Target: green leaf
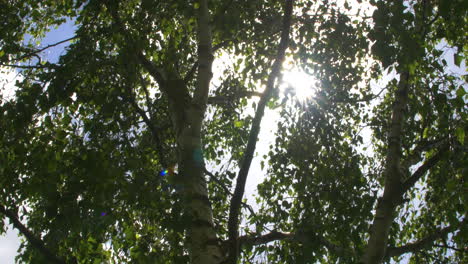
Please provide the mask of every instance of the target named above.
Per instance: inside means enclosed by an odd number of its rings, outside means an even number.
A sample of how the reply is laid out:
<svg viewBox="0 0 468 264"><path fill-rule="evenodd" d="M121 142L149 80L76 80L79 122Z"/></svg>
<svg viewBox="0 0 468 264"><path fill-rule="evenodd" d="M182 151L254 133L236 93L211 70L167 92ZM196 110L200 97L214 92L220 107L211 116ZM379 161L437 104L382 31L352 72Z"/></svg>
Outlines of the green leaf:
<svg viewBox="0 0 468 264"><path fill-rule="evenodd" d="M427 126L426 128L424 128L423 132L423 136L424 140L426 138L428 138L429 129Z"/></svg>
<svg viewBox="0 0 468 264"><path fill-rule="evenodd" d="M459 86L459 87L456 92L457 97L461 99L463 99L463 98L467 93L464 87L463 86Z"/></svg>
<svg viewBox="0 0 468 264"><path fill-rule="evenodd" d="M462 145L464 145L465 135L465 131L462 127L458 127L455 132L457 139Z"/></svg>
<svg viewBox="0 0 468 264"><path fill-rule="evenodd" d="M50 159L47 163L47 168L48 172L55 172L57 169L57 163L55 159Z"/></svg>
<svg viewBox="0 0 468 264"><path fill-rule="evenodd" d="M455 66L456 64L459 68L463 60L463 56L461 54L455 53L454 54L454 60Z"/></svg>
<svg viewBox="0 0 468 264"><path fill-rule="evenodd" d="M53 127L52 120L51 122L51 118L50 116L46 116L44 120L44 123L46 127L51 128Z"/></svg>

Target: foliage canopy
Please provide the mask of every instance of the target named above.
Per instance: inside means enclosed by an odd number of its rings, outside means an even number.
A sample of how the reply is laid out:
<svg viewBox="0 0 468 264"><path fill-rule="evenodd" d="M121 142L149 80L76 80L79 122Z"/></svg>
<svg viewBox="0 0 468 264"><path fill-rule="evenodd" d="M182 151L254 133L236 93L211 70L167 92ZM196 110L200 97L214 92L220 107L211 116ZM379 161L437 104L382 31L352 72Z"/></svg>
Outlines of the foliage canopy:
<svg viewBox="0 0 468 264"><path fill-rule="evenodd" d="M169 1L139 0L111 1L87 0L11 0L0 3L0 64L3 70L15 69L21 77L15 84L15 98L0 97L0 214L18 229L24 238L17 260L32 263L376 263L400 260L409 252L409 263L467 263L467 136L466 77L452 70L466 65L467 2L454 0L384 1L231 0ZM266 165L254 204L249 205L243 199L246 181L252 161L265 108L279 113L274 142L261 163ZM71 20L77 25L75 35L57 62L48 61L39 42L51 28ZM283 66L290 64L318 80L312 99L298 100L290 90L281 90ZM212 63L222 66L212 81Z"/></svg>

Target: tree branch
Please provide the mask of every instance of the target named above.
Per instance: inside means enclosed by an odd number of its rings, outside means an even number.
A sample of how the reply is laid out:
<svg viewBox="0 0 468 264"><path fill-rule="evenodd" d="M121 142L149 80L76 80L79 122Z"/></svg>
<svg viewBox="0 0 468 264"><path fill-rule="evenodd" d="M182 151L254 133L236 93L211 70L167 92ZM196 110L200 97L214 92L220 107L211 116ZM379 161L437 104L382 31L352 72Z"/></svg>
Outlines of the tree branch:
<svg viewBox="0 0 468 264"><path fill-rule="evenodd" d="M343 248L330 242L318 234L311 234L312 231L302 230L295 233L273 231L269 233L262 235L247 235L239 237L239 242L240 246L247 245L253 245L251 246L266 244L275 241L282 240L300 243L306 244L318 241L322 244L330 251L340 256L347 255L349 256L349 252L348 252Z"/></svg>
<svg viewBox="0 0 468 264"><path fill-rule="evenodd" d="M407 169L411 166L417 163L421 160L421 156L422 152L437 148L448 141L448 137L445 137L441 138L429 141L425 140L424 141L420 141L414 149L411 154L409 154L407 158L403 161L402 160L402 165L401 165L403 169Z"/></svg>
<svg viewBox="0 0 468 264"><path fill-rule="evenodd" d="M188 83L193 77L199 65L198 66L198 61L194 63L191 68L188 72L183 79L185 83ZM222 48L232 40L226 40L212 47L212 53L216 52L218 49Z"/></svg>
<svg viewBox="0 0 468 264"><path fill-rule="evenodd" d="M116 25L122 33L127 43L133 44L127 46L131 46L135 53L135 59L141 63L141 64L157 82L161 90L167 94L166 81L164 74L163 75L162 70L157 67L149 60L143 55L142 51L136 48L137 46L125 28L123 23L118 14L118 9L112 4L116 4L118 8L118 4L119 3L108 4L108 8L114 21ZM157 129L150 118L146 115L145 111L138 106L136 99L132 92L130 87L126 87L129 91L130 97L129 103L134 107L137 112L142 118L145 123L149 128L156 142L156 147L159 154L160 162L163 167L167 169L168 165L164 158L163 153L162 142L158 134ZM151 107L150 104L148 91L144 83L142 76L140 75L140 80L145 93L149 108Z"/></svg>
<svg viewBox="0 0 468 264"><path fill-rule="evenodd" d="M159 156L159 160L163 168L167 168L169 164L168 165L164 158L163 153L162 142L160 138L156 127L153 123L151 119L147 115L145 111L139 107L135 96L130 87L127 86L126 88L128 91L129 95L127 100L132 106L139 115L140 115L144 122L150 130L154 139L156 142L156 146Z"/></svg>
<svg viewBox="0 0 468 264"><path fill-rule="evenodd" d="M437 244L433 245L433 246L441 248L444 248L460 252L468 252L468 248L467 247L463 248L457 248L452 246L444 245L440 245Z"/></svg>
<svg viewBox="0 0 468 264"><path fill-rule="evenodd" d="M204 172L214 181L230 196L232 197L232 194L228 188L212 173L205 168L204 167ZM242 202L242 206L244 206L252 215L256 215L255 211L254 210L249 204Z"/></svg>
<svg viewBox="0 0 468 264"><path fill-rule="evenodd" d="M132 37L128 33L123 23L118 14L117 8L112 5L118 5L118 3L112 3L112 4L108 3L107 5L113 19L120 32L122 32L128 47L134 50L135 54L134 54L136 58L141 64L157 82L160 88L164 91L166 88L165 84L166 80L165 75L162 70L155 65L149 60L146 57L143 53L142 50L137 48L138 47Z"/></svg>
<svg viewBox="0 0 468 264"><path fill-rule="evenodd" d="M146 85L145 81L143 77L140 72L139 76L140 82L143 90L145 94L145 98L147 102L148 108L148 110L151 117L153 113L152 107L152 103L150 97L149 91Z"/></svg>
<svg viewBox="0 0 468 264"><path fill-rule="evenodd" d="M238 176L234 193L231 200L228 224L228 231L230 244L230 249L228 263L233 264L237 263L238 249L237 241L240 207L250 166L252 161L260 128L261 121L263 117L266 104L270 99L275 88L275 83L277 78L280 73L285 54L289 41L289 36L293 5L293 0L287 0L285 3L281 38L276 57L270 74L267 81L267 86L264 93L259 102L258 107L253 120L246 149Z"/></svg>
<svg viewBox="0 0 468 264"><path fill-rule="evenodd" d="M262 235L245 235L238 238L240 247L241 246L248 245L253 245L251 246L266 244L274 241L283 240L295 240L296 236L294 233L288 233L284 232L272 231L272 232Z"/></svg>
<svg viewBox="0 0 468 264"><path fill-rule="evenodd" d="M437 230L433 233L415 242L406 244L406 245L398 247L388 247L385 258L388 259L395 256L399 256L408 253L413 253L429 247L433 245L436 240L444 237L448 234L457 230L457 228L466 223L466 218L463 221L455 225L448 226L448 227Z"/></svg>
<svg viewBox="0 0 468 264"><path fill-rule="evenodd" d="M188 72L183 79L184 83L187 84L193 77L198 67L198 61L194 63L191 68Z"/></svg>
<svg viewBox="0 0 468 264"><path fill-rule="evenodd" d="M46 257L50 261L54 263L61 264L65 264L66 262L60 258L49 249L47 248L45 244L41 239L37 237L24 225L23 225L14 212L6 208L4 205L0 204L0 213L4 214L11 222L16 229L18 229L21 234L24 235L29 243Z"/></svg>
<svg viewBox="0 0 468 264"><path fill-rule="evenodd" d="M436 165L438 161L440 161L443 156L444 153L449 150L449 144L447 143L442 146L436 154L424 162L424 164L419 167L402 185L401 192L402 195L407 191L414 186L414 184L432 168Z"/></svg>
<svg viewBox="0 0 468 264"><path fill-rule="evenodd" d="M78 38L78 36L73 36L73 37L51 44L37 50L34 50L28 53L23 55L18 58L14 59L15 61L19 60L33 56L38 56L37 53L39 53L43 51L52 47L54 47L64 43ZM40 57L39 58L40 60Z"/></svg>
<svg viewBox="0 0 468 264"><path fill-rule="evenodd" d="M48 66L44 65L22 65L6 64L0 64L0 66L9 67L24 69L40 69L49 68Z"/></svg>
<svg viewBox="0 0 468 264"><path fill-rule="evenodd" d="M151 61L146 58L141 51L137 51L137 58L143 66L158 83L159 86L161 90L165 91L167 93L165 84L166 80L165 75L162 70L155 65Z"/></svg>
<svg viewBox="0 0 468 264"><path fill-rule="evenodd" d="M241 98L246 97L250 98L256 96L256 97L260 97L264 94L263 93L254 91L244 91L246 92L242 92L235 94L237 95L229 96L217 96L209 97L208 100L208 104L219 104L227 102L232 102L230 101L235 100Z"/></svg>
<svg viewBox="0 0 468 264"><path fill-rule="evenodd" d="M212 39L210 27L209 22L209 12L207 4L205 1L200 1L199 11L198 9L199 14L197 20L198 26L197 24L198 33L197 31L198 41L198 62L196 63L198 67L197 82L195 90L193 96L193 103L201 110L203 115L206 108L209 89L210 84L212 76L212 64L214 59L212 47ZM198 118L204 118L202 116Z"/></svg>

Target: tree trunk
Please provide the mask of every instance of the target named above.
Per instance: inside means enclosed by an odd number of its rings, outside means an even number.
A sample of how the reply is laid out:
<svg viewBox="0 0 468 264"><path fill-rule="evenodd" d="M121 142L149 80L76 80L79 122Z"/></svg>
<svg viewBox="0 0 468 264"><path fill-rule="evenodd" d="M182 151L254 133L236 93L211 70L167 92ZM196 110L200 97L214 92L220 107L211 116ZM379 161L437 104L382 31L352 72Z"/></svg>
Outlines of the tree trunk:
<svg viewBox="0 0 468 264"><path fill-rule="evenodd" d="M390 229L394 219L395 209L398 204L401 200L402 177L400 168L401 148L401 141L402 127L404 119L404 114L407 102L408 84L409 72L404 72L400 75L400 79L392 111L391 124L388 139L388 150L386 160L384 193L383 197L379 198L373 223L371 227L371 231L367 249L361 263L371 264L381 263L385 255L388 239Z"/></svg>
<svg viewBox="0 0 468 264"><path fill-rule="evenodd" d="M211 204L208 197L207 186L204 176L204 167L201 144L200 132L193 129L188 125L182 134L179 142L181 155L180 162L180 172L179 176L183 182L183 185L185 209L189 222L187 237L188 238L190 259L192 264L202 264L220 263L223 257L217 237L214 228Z"/></svg>
<svg viewBox="0 0 468 264"><path fill-rule="evenodd" d="M211 204L209 200L206 181L204 175L204 159L202 151L201 129L207 104L209 87L212 76L212 64L213 60L210 28L209 27L209 12L206 0L200 0L198 11L198 68L197 81L193 97L190 96L183 80L178 77L173 87L169 87L168 91L183 91L180 93L172 96L171 108L177 139L179 154L179 169L178 182L182 183L184 198L184 210L188 221L187 232L187 240L191 264L218 264L222 262L224 257L215 231Z"/></svg>

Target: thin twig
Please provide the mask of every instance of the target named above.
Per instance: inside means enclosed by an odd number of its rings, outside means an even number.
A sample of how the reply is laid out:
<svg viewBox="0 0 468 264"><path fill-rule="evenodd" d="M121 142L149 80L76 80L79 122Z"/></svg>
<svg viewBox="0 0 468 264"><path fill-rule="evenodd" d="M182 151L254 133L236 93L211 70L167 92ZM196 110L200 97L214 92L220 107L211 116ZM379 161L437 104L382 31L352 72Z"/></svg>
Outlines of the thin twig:
<svg viewBox="0 0 468 264"><path fill-rule="evenodd" d="M163 153L162 142L160 138L157 130L156 127L151 119L147 116L145 111L139 107L134 94L131 89L131 87L127 87L127 90L129 94L128 99L127 101L132 105L137 112L142 118L144 122L148 127L150 130L155 141L157 150L159 155L159 160L163 168L167 168L168 165L164 158Z"/></svg>
<svg viewBox="0 0 468 264"><path fill-rule="evenodd" d="M139 76L139 80L140 78L141 85L144 91L146 100L147 102L148 110L151 117L153 113L152 107L152 103L150 99L149 91L146 85L145 81L143 77L140 72Z"/></svg>
<svg viewBox="0 0 468 264"><path fill-rule="evenodd" d="M49 66L43 65L22 65L6 64L0 64L0 66L9 67L24 69L40 69L49 68Z"/></svg>
<svg viewBox="0 0 468 264"><path fill-rule="evenodd" d="M45 50L56 46L64 43L78 38L78 36L73 36L73 37L57 42L53 44L51 44L37 50L35 50L24 55L18 58L14 59L15 61L19 60L32 56L38 56L37 53L39 53Z"/></svg>
<svg viewBox="0 0 468 264"><path fill-rule="evenodd" d="M457 248L452 246L444 245L439 245L437 244L433 246L437 247L444 248L460 252L468 252L468 248Z"/></svg>
<svg viewBox="0 0 468 264"><path fill-rule="evenodd" d="M204 167L204 172L223 189L231 198L233 194L232 193L216 176L205 168ZM255 216L256 214L253 208L248 204L244 202L242 202L242 204L251 214Z"/></svg>

